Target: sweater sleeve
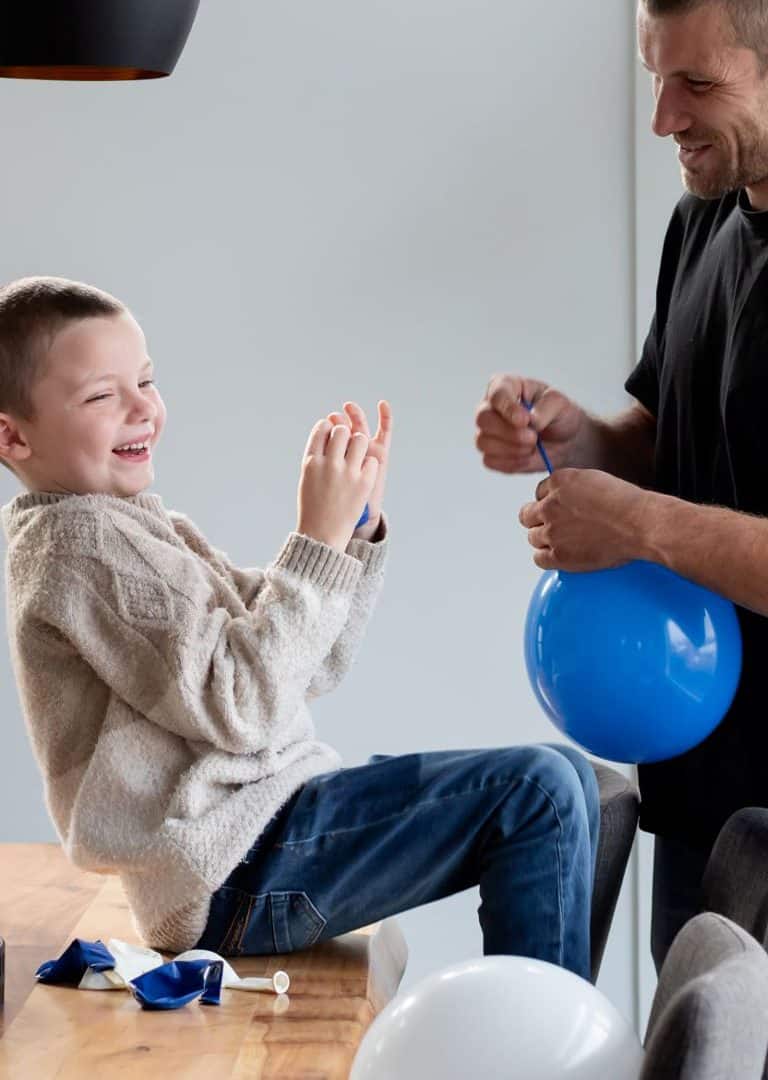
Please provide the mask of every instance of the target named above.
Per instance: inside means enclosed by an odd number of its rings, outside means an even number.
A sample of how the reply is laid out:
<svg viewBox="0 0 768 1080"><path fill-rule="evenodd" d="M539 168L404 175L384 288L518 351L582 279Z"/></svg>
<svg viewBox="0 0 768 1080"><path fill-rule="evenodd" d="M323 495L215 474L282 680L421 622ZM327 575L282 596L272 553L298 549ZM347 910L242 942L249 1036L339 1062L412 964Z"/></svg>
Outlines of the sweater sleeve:
<svg viewBox="0 0 768 1080"><path fill-rule="evenodd" d="M382 515L381 526L373 541L352 539L345 552L360 562L362 569L357 586L351 599L348 617L331 647L318 666L309 685L307 696L313 698L332 691L339 684L354 662L383 584L384 570L389 548L389 526L387 517ZM232 582L246 607L250 610L259 603L260 593L265 583L265 574L261 569L235 567L225 552L212 546L187 517L177 512L171 512L170 516L175 530L189 547L227 577Z"/></svg>
<svg viewBox="0 0 768 1080"><path fill-rule="evenodd" d="M44 583L29 600L28 615L69 642L73 650L115 694L148 720L190 741L201 741L232 754L256 754L289 736L312 679L348 619L351 602L363 568L359 560L299 534L291 534L276 560L265 570L259 592L245 613L232 614L197 559L169 545L149 546L141 535L131 536L108 519L101 523L101 541L84 552L67 543L49 552L41 579Z"/></svg>
<svg viewBox="0 0 768 1080"><path fill-rule="evenodd" d="M350 608L349 615L343 628L317 670L308 689L308 698L316 697L331 691L339 684L354 662L383 584L384 570L388 552L388 521L382 515L382 524L374 542L353 539L347 547L346 552L360 561L363 569Z"/></svg>

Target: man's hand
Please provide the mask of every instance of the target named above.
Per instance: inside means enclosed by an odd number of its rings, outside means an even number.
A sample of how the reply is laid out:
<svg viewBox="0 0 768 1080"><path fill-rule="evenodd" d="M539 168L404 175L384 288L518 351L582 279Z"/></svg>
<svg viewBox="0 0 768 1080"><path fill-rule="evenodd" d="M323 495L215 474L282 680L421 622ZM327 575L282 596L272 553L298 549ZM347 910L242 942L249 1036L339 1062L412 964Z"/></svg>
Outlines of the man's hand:
<svg viewBox="0 0 768 1080"><path fill-rule="evenodd" d="M540 568L582 572L614 567L643 556L645 549L645 535L650 521L649 492L606 473L592 469L561 469L537 485L536 501L523 505L518 519L528 531L529 542L535 550L534 561Z"/></svg>
<svg viewBox="0 0 768 1080"><path fill-rule="evenodd" d="M365 412L356 402L346 402L343 407L343 412L334 412L327 416L332 425L345 424L350 430L352 435L359 433L365 436L368 440L366 457L376 459L378 466L375 484L368 498L369 520L354 532L354 538L370 540L376 533L380 523L392 435L392 411L388 401L379 401L378 406L378 427L375 436L371 438Z"/></svg>
<svg viewBox="0 0 768 1080"><path fill-rule="evenodd" d="M483 464L490 469L505 473L526 473L543 471L544 463L537 449L537 433L541 437L549 456L556 467L567 464L584 419L584 411L562 393L542 382L516 375L495 375L489 383L485 396L476 410L476 446L483 456ZM522 403L523 399L533 408L529 411Z"/></svg>

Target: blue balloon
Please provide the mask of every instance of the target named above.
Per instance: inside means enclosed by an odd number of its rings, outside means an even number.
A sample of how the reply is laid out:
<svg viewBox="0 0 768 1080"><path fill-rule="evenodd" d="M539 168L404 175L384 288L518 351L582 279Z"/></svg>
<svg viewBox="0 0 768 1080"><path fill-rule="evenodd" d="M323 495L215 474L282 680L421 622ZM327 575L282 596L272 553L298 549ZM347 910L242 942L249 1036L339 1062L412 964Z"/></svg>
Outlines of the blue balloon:
<svg viewBox="0 0 768 1080"><path fill-rule="evenodd" d="M545 712L561 731L594 755L619 762L648 763L675 757L703 741L719 724L733 701L741 671L741 633L733 603L657 564L637 560L618 568L586 573L545 572L534 591L525 621L525 660L532 687Z"/></svg>

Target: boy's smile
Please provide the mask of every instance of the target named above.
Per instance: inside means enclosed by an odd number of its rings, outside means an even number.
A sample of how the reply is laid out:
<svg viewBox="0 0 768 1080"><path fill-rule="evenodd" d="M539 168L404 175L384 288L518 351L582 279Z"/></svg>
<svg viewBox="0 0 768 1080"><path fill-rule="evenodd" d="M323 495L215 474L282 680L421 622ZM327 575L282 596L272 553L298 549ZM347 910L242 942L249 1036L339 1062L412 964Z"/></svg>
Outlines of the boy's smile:
<svg viewBox="0 0 768 1080"><path fill-rule="evenodd" d="M0 415L0 452L12 464L29 490L79 493L104 493L122 497L138 494L154 481L152 453L164 426L166 409L152 379L152 363L147 355L144 334L128 311L113 317L90 317L68 324L52 339L41 375L31 392L36 414L30 422Z"/></svg>

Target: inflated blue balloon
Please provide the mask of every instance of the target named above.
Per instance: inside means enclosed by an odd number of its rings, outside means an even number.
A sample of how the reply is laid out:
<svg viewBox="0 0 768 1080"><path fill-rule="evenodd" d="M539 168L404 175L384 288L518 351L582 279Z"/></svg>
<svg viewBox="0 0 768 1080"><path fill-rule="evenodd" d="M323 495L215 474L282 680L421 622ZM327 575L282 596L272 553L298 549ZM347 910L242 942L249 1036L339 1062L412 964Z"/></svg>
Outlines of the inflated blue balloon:
<svg viewBox="0 0 768 1080"><path fill-rule="evenodd" d="M703 741L719 724L733 701L741 671L741 636L734 604L661 566L639 560L618 568L586 573L545 572L534 590L525 624L525 660L532 687L542 707L557 727L582 747L599 757L621 762L648 763L675 757Z"/></svg>

